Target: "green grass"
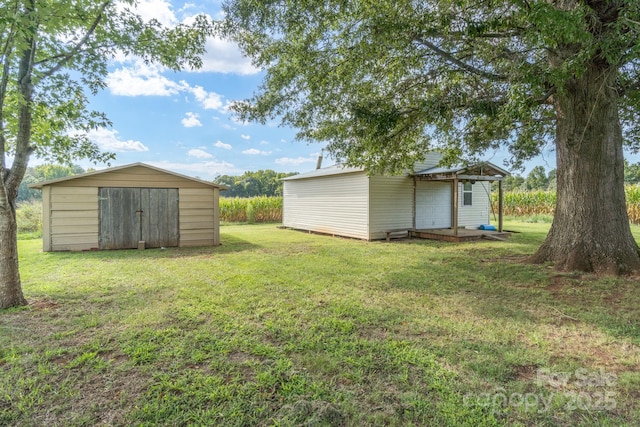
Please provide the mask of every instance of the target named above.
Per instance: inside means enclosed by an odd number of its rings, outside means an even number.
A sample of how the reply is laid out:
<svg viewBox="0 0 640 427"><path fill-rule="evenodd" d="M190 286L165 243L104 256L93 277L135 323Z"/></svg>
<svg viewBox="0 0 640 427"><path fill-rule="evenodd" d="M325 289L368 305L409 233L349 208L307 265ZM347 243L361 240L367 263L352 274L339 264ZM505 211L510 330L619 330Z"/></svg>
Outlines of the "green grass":
<svg viewBox="0 0 640 427"><path fill-rule="evenodd" d="M0 312L0 425L304 425L441 425L445 426L516 425L607 426L634 425L640 417L640 323L637 279L558 273L547 267L523 263L542 241L550 224L508 221L505 228L517 231L508 242L454 244L414 240L372 243L278 229L273 225L222 226L222 247L208 248L70 253L42 253L40 239L20 241L23 286L30 307ZM602 370L617 377L610 385L585 385L576 375L593 376ZM541 372L573 374L565 385L537 375ZM597 399L609 392L607 410L594 408ZM520 396L528 398L528 406L518 402Z"/></svg>

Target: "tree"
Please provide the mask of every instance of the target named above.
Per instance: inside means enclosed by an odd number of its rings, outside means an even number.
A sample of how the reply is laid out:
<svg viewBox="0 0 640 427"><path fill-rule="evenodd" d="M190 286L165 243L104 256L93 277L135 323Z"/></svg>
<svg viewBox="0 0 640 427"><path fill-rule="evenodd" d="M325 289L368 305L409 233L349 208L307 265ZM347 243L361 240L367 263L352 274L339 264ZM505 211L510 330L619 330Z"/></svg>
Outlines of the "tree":
<svg viewBox="0 0 640 427"><path fill-rule="evenodd" d="M625 161L624 166L624 179L625 183L632 184L636 184L640 183L640 163L631 164Z"/></svg>
<svg viewBox="0 0 640 427"><path fill-rule="evenodd" d="M83 168L77 165L65 166L66 165L45 164L34 167L27 167L22 181L19 186L16 201L20 202L32 200L41 200L42 194L41 190L30 189L28 186L35 183L80 174L85 172Z"/></svg>
<svg viewBox="0 0 640 427"><path fill-rule="evenodd" d="M226 190L224 194L227 197L244 197L267 196L278 196L282 195L283 184L281 179L294 175L298 173L286 173L276 172L272 170L259 170L254 172L246 171L242 176L234 176L224 175L220 176L214 180L215 183L229 186L229 190Z"/></svg>
<svg viewBox="0 0 640 427"><path fill-rule="evenodd" d="M547 176L545 168L542 166L536 166L531 170L526 179L524 185L527 190L546 190L549 185L549 179Z"/></svg>
<svg viewBox="0 0 640 427"><path fill-rule="evenodd" d="M557 204L552 229L532 260L539 263L552 262L557 269L623 273L640 269L639 249L631 234L625 204L623 181L623 135L636 149L640 144L640 71L640 2L633 0L491 0L476 2L461 0L377 0L279 1L227 0L224 6L228 17L227 30L253 59L256 66L267 69L263 84L254 97L233 107L243 119L266 121L279 116L284 124L298 128L298 138L325 142L334 157L349 165L365 166L371 172L394 172L410 166L430 149L443 150L446 163L477 158L487 151L508 147L514 167L540 153L541 147L553 140L557 163Z"/></svg>
<svg viewBox="0 0 640 427"><path fill-rule="evenodd" d="M108 60L119 54L136 56L147 62L157 62L173 70L200 66L206 36L211 33L212 23L204 16L197 17L191 25L180 25L170 29L153 20L146 22L136 14L133 0L61 0L53 2L48 0L4 0L0 6L0 308L26 304L21 288L18 262L15 206L18 189L32 155L54 162L69 164L76 158L87 158L97 162L106 162L113 158L113 153L104 153L86 138L86 130L110 124L103 114L89 110L86 91L94 94L104 87ZM13 158L9 169L7 160L8 155Z"/></svg>

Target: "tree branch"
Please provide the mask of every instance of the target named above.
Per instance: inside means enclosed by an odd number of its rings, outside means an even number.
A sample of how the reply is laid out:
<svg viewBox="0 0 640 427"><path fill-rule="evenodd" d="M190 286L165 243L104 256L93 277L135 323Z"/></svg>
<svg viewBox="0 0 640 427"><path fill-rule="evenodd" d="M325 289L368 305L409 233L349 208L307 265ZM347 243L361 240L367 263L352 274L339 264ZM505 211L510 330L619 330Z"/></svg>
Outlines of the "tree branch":
<svg viewBox="0 0 640 427"><path fill-rule="evenodd" d="M49 77L57 72L84 46L96 29L104 16L104 12L112 1L113 0L105 0L100 7L97 15L92 24L82 38L70 51L63 55L61 60L55 65L49 69L43 72L42 77ZM46 59L38 63L43 63L51 60L51 58Z"/></svg>
<svg viewBox="0 0 640 427"><path fill-rule="evenodd" d="M502 75L489 72L478 68L464 62L455 57L449 52L445 51L429 41L419 37L414 37L414 40L429 49L437 55L449 62L468 72L485 78L494 81L505 81L506 77Z"/></svg>

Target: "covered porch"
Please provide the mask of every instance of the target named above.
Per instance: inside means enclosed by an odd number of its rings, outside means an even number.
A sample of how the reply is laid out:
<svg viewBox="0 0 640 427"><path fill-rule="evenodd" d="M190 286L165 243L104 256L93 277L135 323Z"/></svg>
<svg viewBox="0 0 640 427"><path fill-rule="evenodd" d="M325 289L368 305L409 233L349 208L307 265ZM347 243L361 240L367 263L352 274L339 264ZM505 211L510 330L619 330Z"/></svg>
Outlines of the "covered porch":
<svg viewBox="0 0 640 427"><path fill-rule="evenodd" d="M484 162L468 166L436 167L416 172L412 176L414 183L413 212L413 228L411 232L416 238L431 235L439 240L458 241L472 240L503 233L503 195L502 180L510 174L505 170L488 162ZM498 181L498 222L496 231L467 229L459 227L459 215L460 197L459 184L482 182L493 182ZM424 229L416 227L416 184L421 181L448 182L451 186L451 227L445 228ZM496 236L498 240L505 236Z"/></svg>

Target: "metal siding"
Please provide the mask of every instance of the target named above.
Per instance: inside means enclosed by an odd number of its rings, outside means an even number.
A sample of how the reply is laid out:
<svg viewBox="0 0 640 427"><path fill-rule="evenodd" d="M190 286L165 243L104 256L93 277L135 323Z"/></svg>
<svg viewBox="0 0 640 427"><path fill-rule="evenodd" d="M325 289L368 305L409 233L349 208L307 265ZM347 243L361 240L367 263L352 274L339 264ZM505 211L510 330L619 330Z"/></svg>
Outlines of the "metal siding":
<svg viewBox="0 0 640 427"><path fill-rule="evenodd" d="M472 202L472 206L462 206L462 184L459 184L460 197L459 204L459 226L462 226L470 228L476 228L483 224L488 224L490 221L490 213L491 209L490 204L490 182L477 182L473 185Z"/></svg>
<svg viewBox="0 0 640 427"><path fill-rule="evenodd" d="M405 228L409 229L413 227L413 179L405 176L375 176L370 178L370 230L369 234L371 239L382 239L386 237L386 230Z"/></svg>
<svg viewBox="0 0 640 427"><path fill-rule="evenodd" d="M179 206L180 216L180 246L209 246L219 244L218 232L219 224L216 213L217 207L216 200L216 192L214 188L202 188L200 189L180 189L180 202Z"/></svg>
<svg viewBox="0 0 640 427"><path fill-rule="evenodd" d="M66 187L62 189L55 187L44 187L43 196L49 193L48 200L44 202L43 209L47 209L48 213L43 216L48 225L49 232L44 231L48 237L43 239L43 251L87 250L98 248L99 227L98 222L98 189L83 187Z"/></svg>
<svg viewBox="0 0 640 427"><path fill-rule="evenodd" d="M212 187L206 184L159 171L140 166L134 166L129 168L102 173L60 182L53 185L55 189L61 189L69 186L76 187L108 187L131 188L192 188L196 189L205 188L211 189Z"/></svg>
<svg viewBox="0 0 640 427"><path fill-rule="evenodd" d="M288 181L284 181L284 190L283 225L291 228L363 239L369 239L368 225L369 185L369 178L362 172Z"/></svg>

